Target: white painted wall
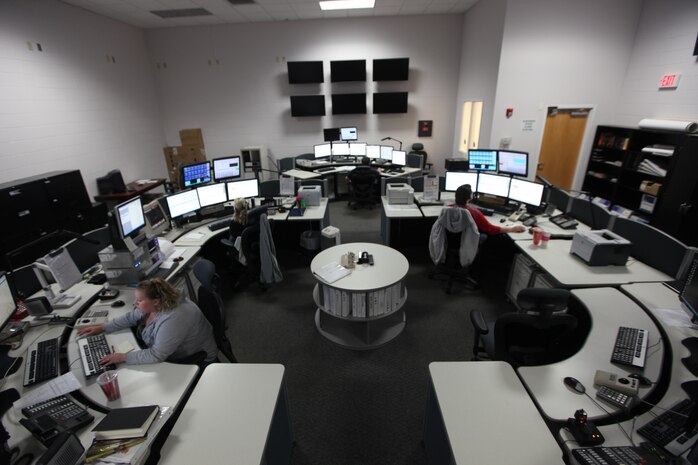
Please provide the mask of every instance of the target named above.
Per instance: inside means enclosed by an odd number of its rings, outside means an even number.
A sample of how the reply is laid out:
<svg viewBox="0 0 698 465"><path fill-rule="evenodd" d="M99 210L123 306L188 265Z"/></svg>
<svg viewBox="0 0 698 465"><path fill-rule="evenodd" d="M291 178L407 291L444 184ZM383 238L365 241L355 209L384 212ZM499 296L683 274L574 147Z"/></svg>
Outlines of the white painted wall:
<svg viewBox="0 0 698 465"><path fill-rule="evenodd" d="M423 142L434 166L443 166L443 159L452 155L453 126L462 34L462 15L441 15L343 19L243 24L150 30L145 33L153 61L168 65L155 73L168 145L179 145L178 129L202 127L208 159L238 153L241 147L252 145L266 145L276 159L312 151L312 145L322 142L322 128L358 125L360 140L377 144L382 137L390 136L402 141L407 148L414 142ZM374 83L371 79L372 58L410 57L410 81ZM286 63L277 61L278 56L290 61L320 60L324 62L325 80L324 84L288 85ZM367 81L360 83L330 83L330 60L367 59ZM409 109L407 114L373 115L371 94L375 91L409 91ZM325 94L327 117L291 118L289 95ZM331 92L342 93L363 92L367 94L367 115L331 115ZM417 122L422 119L434 121L432 138L418 139Z"/></svg>
<svg viewBox="0 0 698 465"><path fill-rule="evenodd" d="M698 28L698 0L645 0L632 54L620 95L619 104L612 120L616 124L634 127L642 118L651 118L685 120L698 120L698 60L693 54ZM679 72L682 76L677 90L659 90L658 85L661 75Z"/></svg>
<svg viewBox="0 0 698 465"><path fill-rule="evenodd" d="M483 106L482 125L480 131L481 147L488 146L490 140L497 83L500 57L507 0L488 0L479 2L464 14L462 48L460 66L454 135L454 154L459 154L462 108L463 101L471 100L483 100ZM436 167L443 171L443 165Z"/></svg>
<svg viewBox="0 0 698 465"><path fill-rule="evenodd" d="M0 167L0 182L6 181L54 170L80 169L90 195L96 195L96 178L115 168L120 168L126 182L137 179L165 176L166 172L161 149L164 141L154 90L154 83L142 31L120 23L53 0L3 0L0 4ZM28 49L26 42L40 43L44 52ZM117 63L107 63L106 55L114 56Z"/></svg>
<svg viewBox="0 0 698 465"><path fill-rule="evenodd" d="M549 105L591 105L595 108L589 118L585 139L582 145L574 187L581 187L582 173L586 166L596 125L611 120L615 112L617 99L621 91L630 57L641 8L641 0L634 0L508 0L494 109L490 145L497 147L501 138L512 137L511 149L530 151L529 172L534 174L546 115L545 108ZM534 132L521 132L522 120L536 120ZM505 108L514 108L513 118L506 119Z"/></svg>

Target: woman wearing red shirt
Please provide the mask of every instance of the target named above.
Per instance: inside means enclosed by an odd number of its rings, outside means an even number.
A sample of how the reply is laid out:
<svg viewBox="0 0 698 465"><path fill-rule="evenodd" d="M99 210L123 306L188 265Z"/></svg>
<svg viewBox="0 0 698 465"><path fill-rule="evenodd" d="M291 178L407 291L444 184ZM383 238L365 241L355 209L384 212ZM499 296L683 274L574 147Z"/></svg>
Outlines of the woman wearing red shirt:
<svg viewBox="0 0 698 465"><path fill-rule="evenodd" d="M480 233L485 233L489 235L494 235L502 233L517 232L523 232L527 229L522 225L517 225L509 227L502 227L491 224L485 217L480 210L470 205L470 201L472 198L472 190L469 184L459 186L455 194L455 204L460 207L468 210L476 224Z"/></svg>

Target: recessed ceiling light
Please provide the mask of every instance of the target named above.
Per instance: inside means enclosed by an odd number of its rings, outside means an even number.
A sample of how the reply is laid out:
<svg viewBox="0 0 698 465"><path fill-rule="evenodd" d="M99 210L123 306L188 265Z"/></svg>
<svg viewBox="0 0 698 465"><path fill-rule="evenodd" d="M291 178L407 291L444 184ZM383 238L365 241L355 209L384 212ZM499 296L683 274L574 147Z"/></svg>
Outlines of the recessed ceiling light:
<svg viewBox="0 0 698 465"><path fill-rule="evenodd" d="M319 3L321 10L332 10L355 9L359 9L374 8L375 0L329 0L327 1L320 1Z"/></svg>

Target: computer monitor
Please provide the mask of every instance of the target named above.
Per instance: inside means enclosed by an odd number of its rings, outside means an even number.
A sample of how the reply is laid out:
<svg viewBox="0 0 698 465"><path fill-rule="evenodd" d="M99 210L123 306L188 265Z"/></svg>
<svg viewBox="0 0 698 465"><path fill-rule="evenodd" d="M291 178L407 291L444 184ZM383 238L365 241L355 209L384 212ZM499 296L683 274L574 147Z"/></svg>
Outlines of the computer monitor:
<svg viewBox="0 0 698 465"><path fill-rule="evenodd" d="M445 191L451 192L455 192L460 186L468 184L470 185L473 192L477 192L478 176L478 172L457 172L447 171L445 178Z"/></svg>
<svg viewBox="0 0 698 465"><path fill-rule="evenodd" d="M367 145L366 148L366 156L371 159L376 159L380 158L381 152L381 146L377 145Z"/></svg>
<svg viewBox="0 0 698 465"><path fill-rule="evenodd" d="M159 201L155 200L144 206L143 209L147 225L150 229L153 235L159 235L167 229L168 225L167 216L162 206Z"/></svg>
<svg viewBox="0 0 698 465"><path fill-rule="evenodd" d="M170 217L174 219L197 211L200 207L199 200L196 190L188 190L166 197L168 209L170 213Z"/></svg>
<svg viewBox="0 0 698 465"><path fill-rule="evenodd" d="M315 158L323 158L328 157L332 155L331 148L331 144L327 143L328 144L322 144L314 145L314 154Z"/></svg>
<svg viewBox="0 0 698 465"><path fill-rule="evenodd" d="M212 160L213 170L213 177L216 182L241 177L241 156L231 156L227 157L219 158Z"/></svg>
<svg viewBox="0 0 698 465"><path fill-rule="evenodd" d="M335 141L340 140L340 132L341 134L340 128L327 128L323 129L323 140L326 142L331 142Z"/></svg>
<svg viewBox="0 0 698 465"><path fill-rule="evenodd" d="M244 180L234 181L227 183L228 199L233 200L240 198L252 198L259 197L259 184L257 179L246 179Z"/></svg>
<svg viewBox="0 0 698 465"><path fill-rule="evenodd" d="M13 315L16 309L16 305L8 280L8 275L4 272L0 271L0 329L2 329L9 321Z"/></svg>
<svg viewBox="0 0 698 465"><path fill-rule="evenodd" d="M406 152L401 150L393 150L392 153L392 157L391 164L399 166L405 166L406 164Z"/></svg>
<svg viewBox="0 0 698 465"><path fill-rule="evenodd" d="M542 199L545 185L520 179L512 178L508 195L509 199L536 207L540 206Z"/></svg>
<svg viewBox="0 0 698 465"><path fill-rule="evenodd" d="M367 143L353 142L351 143L350 144L350 155L352 156L361 157L366 156L367 150Z"/></svg>
<svg viewBox="0 0 698 465"><path fill-rule="evenodd" d="M511 178L507 176L501 176L493 174L479 173L477 188L478 193L507 198L506 197L508 196Z"/></svg>
<svg viewBox="0 0 698 465"><path fill-rule="evenodd" d="M688 310L691 314L692 320L694 323L698 323L698 259L694 259L693 261L683 288L679 296L681 302Z"/></svg>
<svg viewBox="0 0 698 465"><path fill-rule="evenodd" d="M507 174L509 175L526 177L528 174L528 152L509 151L501 150L498 153L498 172L501 174Z"/></svg>
<svg viewBox="0 0 698 465"><path fill-rule="evenodd" d="M358 134L357 127L344 127L340 128L340 137L342 141L354 141L358 140Z"/></svg>
<svg viewBox="0 0 698 465"><path fill-rule="evenodd" d="M349 156L350 154L350 148L349 143L343 142L336 142L332 144L332 155L335 156Z"/></svg>
<svg viewBox="0 0 698 465"><path fill-rule="evenodd" d="M470 149L468 152L468 164L470 170L483 171L497 171L497 150L490 150Z"/></svg>
<svg viewBox="0 0 698 465"><path fill-rule="evenodd" d="M225 183L218 183L199 187L196 190L199 200L200 207L202 208L214 205L222 204L228 200Z"/></svg>
<svg viewBox="0 0 698 465"><path fill-rule="evenodd" d="M182 187L186 188L210 182L211 180L211 168L210 164L207 160L206 162L199 163L182 166Z"/></svg>
<svg viewBox="0 0 698 465"><path fill-rule="evenodd" d="M139 230L145 225L145 219L140 196L117 205L115 209L118 224L120 232L122 238L131 237L137 235Z"/></svg>
<svg viewBox="0 0 698 465"><path fill-rule="evenodd" d="M392 160L392 154L393 150L394 150L392 146L380 146L380 158L386 160Z"/></svg>

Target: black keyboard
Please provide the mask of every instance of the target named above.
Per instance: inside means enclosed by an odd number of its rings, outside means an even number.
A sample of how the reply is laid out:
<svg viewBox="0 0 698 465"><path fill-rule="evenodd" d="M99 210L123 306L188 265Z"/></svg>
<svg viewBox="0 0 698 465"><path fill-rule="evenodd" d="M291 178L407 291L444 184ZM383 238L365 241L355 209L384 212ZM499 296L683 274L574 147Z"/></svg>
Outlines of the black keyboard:
<svg viewBox="0 0 698 465"><path fill-rule="evenodd" d="M175 268L175 267L167 269L165 268L158 267L148 275L148 278L159 278L166 279Z"/></svg>
<svg viewBox="0 0 698 465"><path fill-rule="evenodd" d="M82 427L92 422L95 418L82 407L66 396L62 395L42 402L25 407L21 410L26 419L20 419L20 423L39 439L43 442L50 440L62 431L76 431Z"/></svg>
<svg viewBox="0 0 698 465"><path fill-rule="evenodd" d="M647 331L641 329L626 327L619 327L610 362L619 364L632 366L640 368L644 368L647 352L647 348L649 335Z"/></svg>
<svg viewBox="0 0 698 465"><path fill-rule="evenodd" d="M579 448L572 451L574 457L580 465L656 465L665 464L664 460L641 447L620 446L616 447L601 447Z"/></svg>
<svg viewBox="0 0 698 465"><path fill-rule="evenodd" d="M25 362L24 386L28 386L43 381L54 378L58 375L59 338L53 338L36 343L29 348L27 358Z"/></svg>
<svg viewBox="0 0 698 465"><path fill-rule="evenodd" d="M229 219L220 220L213 222L208 225L208 229L211 231L216 231L225 228L229 225L231 220L228 218Z"/></svg>
<svg viewBox="0 0 698 465"><path fill-rule="evenodd" d="M99 362L103 357L112 353L110 347L104 334L89 336L78 340L78 345L79 353L81 357L86 378L94 376L104 371L116 369L115 365L102 366Z"/></svg>
<svg viewBox="0 0 698 465"><path fill-rule="evenodd" d="M321 172L326 172L330 171L335 170L335 167L331 166L327 166L329 167L323 167L316 169L316 171Z"/></svg>
<svg viewBox="0 0 698 465"><path fill-rule="evenodd" d="M689 399L685 399L675 404L645 425L638 429L638 433L652 443L656 445L664 448L669 452L675 455L680 455L684 451L689 448L696 439L697 433L693 432L687 432L684 427L688 417L696 406L694 402Z"/></svg>

